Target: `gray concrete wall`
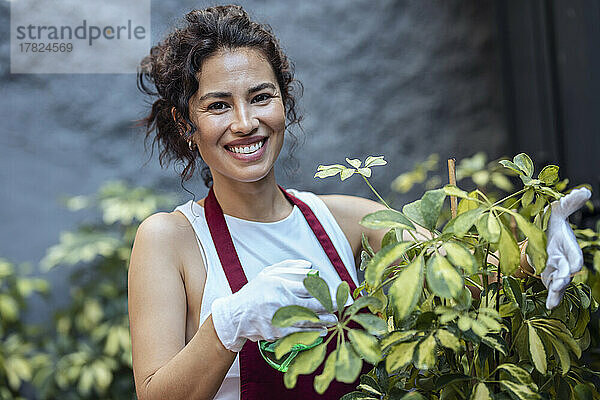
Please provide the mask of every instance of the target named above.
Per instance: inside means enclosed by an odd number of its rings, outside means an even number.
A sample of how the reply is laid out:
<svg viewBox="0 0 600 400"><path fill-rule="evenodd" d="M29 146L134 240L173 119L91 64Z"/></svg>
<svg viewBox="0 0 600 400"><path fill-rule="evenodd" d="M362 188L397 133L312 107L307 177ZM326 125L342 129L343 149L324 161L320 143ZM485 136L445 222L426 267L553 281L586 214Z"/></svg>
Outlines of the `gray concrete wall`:
<svg viewBox="0 0 600 400"><path fill-rule="evenodd" d="M257 20L270 23L296 66L297 78L303 82L306 91L300 103L304 113L304 144L294 153L300 167L295 175L279 174L282 185L326 193L353 193L369 196L367 187L357 177L340 184L339 179L317 180L312 179L317 164L343 162L345 156L363 158L368 155L385 155L390 166L375 170L373 184L386 194L393 178L433 152L461 157L486 148L492 155L504 154L506 147L500 68L492 2L477 0L460 1L339 0L265 1L240 1ZM0 86L1 90L0 133L0 255L14 261L39 262L48 246L56 243L60 232L74 227L83 216L66 211L57 204L59 194L92 194L105 180L117 178L180 193L182 203L188 199L173 169L161 170L155 155L147 165L141 132L131 128L132 121L143 116L148 110L141 93L137 92L134 75L11 75L9 71L8 1L0 5ZM188 9L214 4L204 1L154 1L152 5L152 43L156 43ZM52 270L49 276L58 289L66 289L65 270ZM201 180L197 179L187 185L198 197L206 194Z"/></svg>

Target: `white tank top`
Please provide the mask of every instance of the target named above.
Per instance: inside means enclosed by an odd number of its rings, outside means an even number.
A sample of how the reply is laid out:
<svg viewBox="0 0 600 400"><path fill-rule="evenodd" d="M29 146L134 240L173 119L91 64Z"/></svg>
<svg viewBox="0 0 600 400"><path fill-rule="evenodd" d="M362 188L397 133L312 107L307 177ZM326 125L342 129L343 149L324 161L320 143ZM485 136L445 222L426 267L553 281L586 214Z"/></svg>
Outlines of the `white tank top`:
<svg viewBox="0 0 600 400"><path fill-rule="evenodd" d="M225 214L225 219L245 274L248 280L252 279L265 267L287 259L304 259L312 262L312 268L319 269L319 275L328 283L333 300L337 286L341 283L341 279L337 273L298 207L294 206L292 212L282 220L267 223L244 220ZM232 293L229 284L222 268L205 219L204 208L191 200L175 208L186 216L196 233L207 275L201 305L199 327L211 313L211 306L214 300ZM291 193L309 206L320 222L330 238L354 282L358 285L357 273L351 247L344 234L324 202L313 193L287 189ZM240 375L238 355L227 373L221 386L214 399L219 400L240 400Z"/></svg>

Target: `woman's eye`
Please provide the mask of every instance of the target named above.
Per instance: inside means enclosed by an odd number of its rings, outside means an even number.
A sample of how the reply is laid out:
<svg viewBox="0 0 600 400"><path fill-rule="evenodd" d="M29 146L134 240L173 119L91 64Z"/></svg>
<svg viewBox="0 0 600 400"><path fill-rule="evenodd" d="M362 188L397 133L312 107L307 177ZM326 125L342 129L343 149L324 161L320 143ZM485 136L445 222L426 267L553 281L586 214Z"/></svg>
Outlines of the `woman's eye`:
<svg viewBox="0 0 600 400"><path fill-rule="evenodd" d="M222 110L229 106L226 104L228 103L220 102L216 102L211 104L207 107L207 109L212 110Z"/></svg>
<svg viewBox="0 0 600 400"><path fill-rule="evenodd" d="M262 102L272 98L273 96L267 93L263 93L258 95L253 98L253 102Z"/></svg>

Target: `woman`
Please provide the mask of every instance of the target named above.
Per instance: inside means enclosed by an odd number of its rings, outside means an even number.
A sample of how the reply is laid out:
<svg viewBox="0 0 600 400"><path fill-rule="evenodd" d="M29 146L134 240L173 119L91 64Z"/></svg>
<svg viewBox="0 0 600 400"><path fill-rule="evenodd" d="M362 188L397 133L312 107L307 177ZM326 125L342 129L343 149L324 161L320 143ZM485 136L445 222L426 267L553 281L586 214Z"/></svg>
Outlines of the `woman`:
<svg viewBox="0 0 600 400"><path fill-rule="evenodd" d="M285 55L268 27L252 22L240 6L226 6L193 11L186 15L186 26L173 32L143 60L139 82L146 93L159 95L146 121L148 134L156 131L155 139L162 147L160 160L177 160L187 164L181 175L182 181L191 177L199 157L206 163L205 182L213 184L207 198L183 204L170 213L158 213L146 219L139 227L133 248L129 270L129 310L133 352L133 368L139 400L163 399L314 398L311 378L300 379L294 391L283 392L282 375L257 357L257 340L273 340L299 328L278 331L269 324L275 310L285 305L296 304L309 307L322 314L326 313L315 299L311 299L301 283L309 268L317 269L332 289L344 279L353 287L357 282L355 263L361 249L361 233L365 233L374 246L380 243L384 232L364 230L358 222L366 214L383 208L377 202L349 196L317 196L307 192L284 191L276 183L273 167L283 145L286 128L298 120L292 90L293 72ZM336 398L357 386L334 383L322 398ZM156 87L156 93L145 85L147 79Z"/></svg>

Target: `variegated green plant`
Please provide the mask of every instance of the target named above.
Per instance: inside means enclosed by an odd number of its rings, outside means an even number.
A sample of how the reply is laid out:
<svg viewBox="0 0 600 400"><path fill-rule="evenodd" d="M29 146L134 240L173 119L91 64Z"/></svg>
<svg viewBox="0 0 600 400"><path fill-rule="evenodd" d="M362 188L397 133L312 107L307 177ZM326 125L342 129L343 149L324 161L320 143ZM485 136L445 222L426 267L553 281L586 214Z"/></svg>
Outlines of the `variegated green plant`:
<svg viewBox="0 0 600 400"><path fill-rule="evenodd" d="M365 216L361 223L367 228L388 230L377 253L364 239L360 269L364 271L364 281L353 294L354 305L342 309L350 292L343 282L337 290L336 302L340 318L328 340L336 340L338 348L326 358L325 343L303 353L296 358L283 378L287 387L294 387L298 375L312 373L324 362L323 372L314 379L315 391L323 393L331 381L354 382L359 375L364 361L374 366L370 373L361 376L357 391L345 395L344 399L577 399L600 398L589 379L594 373L580 359L590 342L589 320L599 303L589 287L579 276L570 284L560 305L551 311L545 308L546 290L538 276L546 264L546 229L550 212L547 204L563 196L567 181L559 181L557 165L546 166L536 176L531 158L522 152L510 160L502 160L500 164L522 181L522 187L499 200L491 199L481 188L469 192L452 185L426 191L422 197L398 210L390 208ZM319 167L316 176L322 178L339 174L342 180L359 173L384 204L383 200L368 182L372 166L386 164L382 156L369 158L365 161L346 159L350 167L339 164ZM310 310L284 307L274 315L273 324L288 327L300 320L317 318ZM327 285L320 277L306 277L305 286L329 311L335 310ZM460 198L457 215L444 224L441 217L446 197ZM309 343L315 338L297 333L280 342L278 353L283 354L296 342ZM586 235L596 245L590 232L579 230L578 235ZM526 253L536 269L527 269ZM357 322L363 329L349 328L350 321ZM356 313L366 307L368 312Z"/></svg>
<svg viewBox="0 0 600 400"><path fill-rule="evenodd" d="M80 224L74 231L62 233L58 244L50 247L41 263L41 267L47 270L55 268L70 268L70 302L55 313L52 325L47 327L46 335L38 345L46 358L34 372L32 382L38 399L131 399L135 391L133 380L129 326L127 311L127 268L133 241L139 224L143 219L159 210L172 207L175 203L174 194L158 194L149 188L133 187L121 181L112 181L104 184L95 195L68 197L63 202L72 211L86 209L88 213L100 218Z"/></svg>
<svg viewBox="0 0 600 400"><path fill-rule="evenodd" d="M27 303L35 294L41 294L47 297L49 286L47 281L41 278L31 276L31 265L23 264L16 266L4 259L0 259L0 399L13 400L23 400L24 398L21 393L24 383L30 382L39 366L47 363L47 357L36 345L36 339L39 335L41 327L37 324L24 322L23 317L27 310Z"/></svg>

